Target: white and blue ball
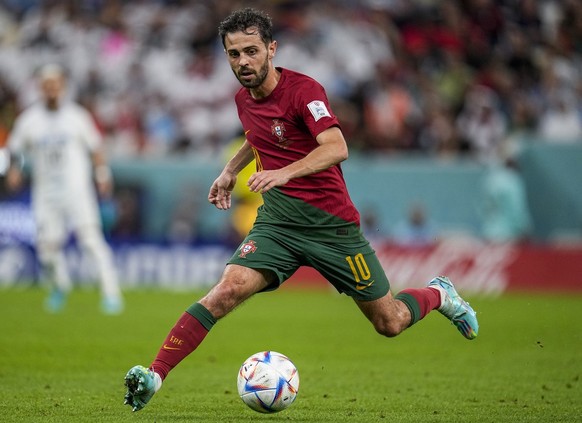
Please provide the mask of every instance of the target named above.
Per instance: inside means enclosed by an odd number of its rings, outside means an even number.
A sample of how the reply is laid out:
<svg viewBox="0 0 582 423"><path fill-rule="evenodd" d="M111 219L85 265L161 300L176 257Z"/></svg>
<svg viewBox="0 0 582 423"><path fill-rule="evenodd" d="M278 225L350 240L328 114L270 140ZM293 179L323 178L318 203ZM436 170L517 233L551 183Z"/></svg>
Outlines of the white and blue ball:
<svg viewBox="0 0 582 423"><path fill-rule="evenodd" d="M297 369L288 357L275 351L264 351L251 355L241 366L238 374L237 383L239 396L245 404L255 411L263 413L274 413L285 409L293 403L297 396L299 385L299 375Z"/></svg>

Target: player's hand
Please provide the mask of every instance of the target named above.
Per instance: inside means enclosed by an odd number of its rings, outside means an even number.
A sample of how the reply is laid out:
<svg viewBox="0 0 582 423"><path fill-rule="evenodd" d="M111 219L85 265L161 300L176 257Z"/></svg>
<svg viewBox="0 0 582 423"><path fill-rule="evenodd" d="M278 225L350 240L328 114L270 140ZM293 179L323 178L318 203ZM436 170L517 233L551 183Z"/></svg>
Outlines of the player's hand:
<svg viewBox="0 0 582 423"><path fill-rule="evenodd" d="M273 187L285 185L289 180L285 173L281 168L277 170L270 170L258 172L254 173L248 180L247 185L252 192L257 192L264 193L268 191Z"/></svg>
<svg viewBox="0 0 582 423"><path fill-rule="evenodd" d="M236 176L228 173L223 173L214 181L210 189L208 197L208 201L220 210L228 210L231 206L231 194L236 182Z"/></svg>
<svg viewBox="0 0 582 423"><path fill-rule="evenodd" d="M9 168L6 174L6 180L5 180L7 188L10 192L17 192L22 188L23 184L23 175L21 171L15 168Z"/></svg>
<svg viewBox="0 0 582 423"><path fill-rule="evenodd" d="M106 199L110 198L113 192L113 177L111 169L104 162L102 158L100 158L98 153L94 153L99 157L94 160L98 163L95 167L94 170L95 185L100 198Z"/></svg>
<svg viewBox="0 0 582 423"><path fill-rule="evenodd" d="M113 184L112 180L107 180L109 181L97 181L96 184L97 191L100 198L102 198L107 199L111 197L113 192Z"/></svg>

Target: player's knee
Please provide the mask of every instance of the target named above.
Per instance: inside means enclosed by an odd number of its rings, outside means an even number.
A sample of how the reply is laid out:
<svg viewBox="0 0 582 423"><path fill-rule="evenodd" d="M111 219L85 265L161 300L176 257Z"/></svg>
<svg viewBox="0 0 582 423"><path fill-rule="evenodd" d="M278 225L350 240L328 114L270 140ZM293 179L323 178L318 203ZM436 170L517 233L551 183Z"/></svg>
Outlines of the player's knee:
<svg viewBox="0 0 582 423"><path fill-rule="evenodd" d="M77 236L79 242L82 248L92 253L98 252L105 247L103 238L101 233L95 229L91 227L92 228L84 228L78 231Z"/></svg>
<svg viewBox="0 0 582 423"><path fill-rule="evenodd" d="M402 325L398 322L391 320L383 320L374 322L374 327L377 332L381 335L391 338L396 336L400 334L403 330Z"/></svg>
<svg viewBox="0 0 582 423"><path fill-rule="evenodd" d="M52 263L56 261L58 257L60 247L57 243L47 242L43 242L38 244L37 248L38 258L41 263L45 264Z"/></svg>

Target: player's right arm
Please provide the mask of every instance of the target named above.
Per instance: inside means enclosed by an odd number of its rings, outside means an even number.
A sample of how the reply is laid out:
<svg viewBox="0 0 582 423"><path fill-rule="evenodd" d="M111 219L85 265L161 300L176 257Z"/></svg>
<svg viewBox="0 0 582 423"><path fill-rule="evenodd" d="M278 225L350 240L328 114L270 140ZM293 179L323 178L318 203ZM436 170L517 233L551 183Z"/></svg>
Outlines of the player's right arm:
<svg viewBox="0 0 582 423"><path fill-rule="evenodd" d="M5 180L6 182L6 186L9 191L14 192L19 191L23 184L23 175L19 165L10 165L7 171Z"/></svg>
<svg viewBox="0 0 582 423"><path fill-rule="evenodd" d="M25 136L26 120L26 112L24 114L18 117L14 123L14 126L7 140L8 164L5 181L7 189L13 192L20 190L23 184L23 171L22 171L24 162L23 153L25 146L26 134Z"/></svg>
<svg viewBox="0 0 582 423"><path fill-rule="evenodd" d="M316 140L319 145L303 158L279 169L269 170L259 170L250 177L247 184L252 192L257 192L264 193L275 187L284 185L291 179L297 178L313 174L329 168L340 163L348 158L348 148L341 130L334 126L325 130L316 136Z"/></svg>
<svg viewBox="0 0 582 423"><path fill-rule="evenodd" d="M103 144L103 139L91 114L84 108L75 103L71 110L75 113L75 119L79 127L80 140L89 151L93 170L93 174L98 194L104 198L108 198L112 195L113 189L113 178L111 170L108 165Z"/></svg>
<svg viewBox="0 0 582 423"><path fill-rule="evenodd" d="M228 210L231 206L231 193L236 183L238 173L248 165L254 158L254 151L246 139L241 147L234 156L230 159L217 179L213 183L210 189L208 197L208 201L213 204L220 210Z"/></svg>

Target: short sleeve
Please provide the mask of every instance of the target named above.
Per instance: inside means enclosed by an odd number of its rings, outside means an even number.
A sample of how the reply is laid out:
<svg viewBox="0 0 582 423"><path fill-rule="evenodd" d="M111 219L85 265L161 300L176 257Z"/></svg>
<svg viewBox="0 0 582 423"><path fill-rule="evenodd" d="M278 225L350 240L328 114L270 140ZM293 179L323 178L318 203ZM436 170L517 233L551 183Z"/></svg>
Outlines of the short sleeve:
<svg viewBox="0 0 582 423"><path fill-rule="evenodd" d="M9 135L7 142L7 146L9 151L16 154L23 153L26 148L26 127L27 129L26 120L26 115L22 115L16 119L12 130Z"/></svg>
<svg viewBox="0 0 582 423"><path fill-rule="evenodd" d="M304 121L310 132L314 138L323 131L334 126L340 126L337 118L332 111L324 88L315 80L310 79L306 81L298 92L298 107Z"/></svg>

